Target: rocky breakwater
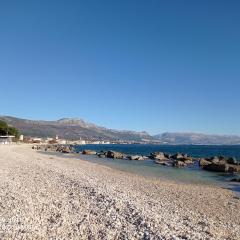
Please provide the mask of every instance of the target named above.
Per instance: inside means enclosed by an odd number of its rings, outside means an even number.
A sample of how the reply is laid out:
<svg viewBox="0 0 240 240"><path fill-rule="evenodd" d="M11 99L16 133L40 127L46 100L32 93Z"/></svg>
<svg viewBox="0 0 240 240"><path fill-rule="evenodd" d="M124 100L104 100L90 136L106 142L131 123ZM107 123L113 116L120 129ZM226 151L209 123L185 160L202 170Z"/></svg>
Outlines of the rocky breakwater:
<svg viewBox="0 0 240 240"><path fill-rule="evenodd" d="M149 157L149 158L154 160L156 164L158 164L166 166L183 167L187 167L185 166L191 165L194 163L195 159L186 154L177 153L173 155L168 154L161 152L154 152L156 153L151 153L151 154Z"/></svg>
<svg viewBox="0 0 240 240"><path fill-rule="evenodd" d="M83 149L82 154L87 155L97 155L98 157L105 158L105 157L108 158L120 159L124 159L125 157L125 155L119 152L113 151L103 151L97 152L93 150L84 150Z"/></svg>
<svg viewBox="0 0 240 240"><path fill-rule="evenodd" d="M221 156L216 156L214 157L208 158L204 158L200 159L199 164L202 169L209 171L219 172L230 173L239 173L240 171L240 163L234 158L228 158Z"/></svg>
<svg viewBox="0 0 240 240"><path fill-rule="evenodd" d="M120 152L112 151L102 151L98 153L97 152L98 157L104 158L103 157L115 159L126 159L126 155Z"/></svg>
<svg viewBox="0 0 240 240"><path fill-rule="evenodd" d="M95 155L98 153L96 151L90 150L84 150L83 149L82 154L87 155Z"/></svg>
<svg viewBox="0 0 240 240"><path fill-rule="evenodd" d="M100 158L108 158L115 159L132 160L136 160L140 161L148 159L148 157L140 155L127 155L123 153L115 151L103 151L97 152L93 150L84 150L83 149L82 154L87 155L96 155Z"/></svg>
<svg viewBox="0 0 240 240"><path fill-rule="evenodd" d="M148 157L139 155L131 155L127 156L127 159L132 160L142 161L148 159Z"/></svg>
<svg viewBox="0 0 240 240"><path fill-rule="evenodd" d="M61 146L57 147L56 151L59 152L64 153L68 153L66 154L70 153L73 153L74 152L74 148L71 146Z"/></svg>
<svg viewBox="0 0 240 240"><path fill-rule="evenodd" d="M167 154L168 153L159 152L151 153L150 156L134 155L128 155L120 152L114 151L102 151L98 152L91 150L84 150L83 149L82 154L89 155L96 155L101 158L121 159L124 160L142 161L151 159L152 161L153 159L156 164L167 166L181 167L185 167L194 163L195 159L191 157L186 154L177 153L173 155Z"/></svg>
<svg viewBox="0 0 240 240"><path fill-rule="evenodd" d="M49 151L56 152L66 153L66 154L70 153L74 153L75 151L75 150L74 146L70 145L60 145L57 144L53 145L36 145L32 146L32 149L39 150Z"/></svg>

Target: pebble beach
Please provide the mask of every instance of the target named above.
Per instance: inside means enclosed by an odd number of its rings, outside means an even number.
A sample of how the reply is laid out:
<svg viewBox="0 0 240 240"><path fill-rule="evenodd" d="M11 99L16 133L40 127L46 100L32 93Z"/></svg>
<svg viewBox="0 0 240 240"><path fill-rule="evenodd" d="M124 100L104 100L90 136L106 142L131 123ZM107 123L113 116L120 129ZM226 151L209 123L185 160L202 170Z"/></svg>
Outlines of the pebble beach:
<svg viewBox="0 0 240 240"><path fill-rule="evenodd" d="M240 200L232 191L212 185L208 185L180 183L162 179L151 179L110 168L99 164L84 161L77 158L66 158L64 154L58 156L50 155L31 149L31 145L11 145L7 146L0 146L0 239L173 239L217 239L240 240Z"/></svg>

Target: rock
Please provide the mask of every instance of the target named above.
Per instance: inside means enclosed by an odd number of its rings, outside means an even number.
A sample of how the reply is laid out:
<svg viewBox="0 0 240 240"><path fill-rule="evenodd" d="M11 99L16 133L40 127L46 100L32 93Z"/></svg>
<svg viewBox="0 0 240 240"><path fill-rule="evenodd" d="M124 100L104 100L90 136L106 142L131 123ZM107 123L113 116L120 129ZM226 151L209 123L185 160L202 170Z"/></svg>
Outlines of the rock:
<svg viewBox="0 0 240 240"><path fill-rule="evenodd" d="M227 159L227 163L237 165L238 163L238 162L235 158L231 157Z"/></svg>
<svg viewBox="0 0 240 240"><path fill-rule="evenodd" d="M171 166L171 164L169 162L160 160L155 160L154 162L157 164L165 166Z"/></svg>
<svg viewBox="0 0 240 240"><path fill-rule="evenodd" d="M142 157L138 155L130 155L126 157L130 160L138 160L139 157Z"/></svg>
<svg viewBox="0 0 240 240"><path fill-rule="evenodd" d="M204 170L212 171L217 172L228 172L229 168L228 164L227 164L223 162L212 162L211 164L205 165L202 166Z"/></svg>
<svg viewBox="0 0 240 240"><path fill-rule="evenodd" d="M182 154L183 156L183 158L188 158L191 157L187 154Z"/></svg>
<svg viewBox="0 0 240 240"><path fill-rule="evenodd" d="M210 161L215 164L219 163L220 159L216 156L211 158L210 157ZM222 160L223 160L223 159L222 158Z"/></svg>
<svg viewBox="0 0 240 240"><path fill-rule="evenodd" d="M229 173L235 173L240 172L240 166L231 164L228 164L229 167L228 170Z"/></svg>
<svg viewBox="0 0 240 240"><path fill-rule="evenodd" d="M199 163L200 166L205 170L217 172L221 172L230 173L240 172L240 166L237 165L238 163L236 159L234 158L230 158L226 159L226 158L222 156L216 157L217 156L207 159L201 159Z"/></svg>
<svg viewBox="0 0 240 240"><path fill-rule="evenodd" d="M177 160L173 162L173 166L176 167L185 167L188 165L184 162L179 160Z"/></svg>
<svg viewBox="0 0 240 240"><path fill-rule="evenodd" d="M98 157L103 158L105 158L107 154L107 152L105 151L101 151L97 153Z"/></svg>
<svg viewBox="0 0 240 240"><path fill-rule="evenodd" d="M171 158L175 160L179 160L184 158L183 154L177 153L171 156Z"/></svg>
<svg viewBox="0 0 240 240"><path fill-rule="evenodd" d="M67 147L61 146L57 146L56 150L57 152L61 152ZM69 150L70 150L70 149L69 148Z"/></svg>
<svg viewBox="0 0 240 240"><path fill-rule="evenodd" d="M240 183L240 178L234 178L229 181L233 182L237 182Z"/></svg>
<svg viewBox="0 0 240 240"><path fill-rule="evenodd" d="M113 151L108 151L106 155L108 158L123 159L124 157L124 155L122 153Z"/></svg>
<svg viewBox="0 0 240 240"><path fill-rule="evenodd" d="M107 156L103 153L99 153L97 154L99 158L105 158Z"/></svg>
<svg viewBox="0 0 240 240"><path fill-rule="evenodd" d="M193 164L193 160L191 159L183 159L185 160L180 160L182 161L186 164L188 165Z"/></svg>
<svg viewBox="0 0 240 240"><path fill-rule="evenodd" d="M90 150L84 150L83 149L82 154L89 155L95 155L98 153L96 151Z"/></svg>
<svg viewBox="0 0 240 240"><path fill-rule="evenodd" d="M165 160L169 159L167 155L162 152L154 152L156 153L151 153L149 157L150 159L159 160Z"/></svg>
<svg viewBox="0 0 240 240"><path fill-rule="evenodd" d="M41 147L37 145L32 146L32 149L36 149L37 150L41 149Z"/></svg>
<svg viewBox="0 0 240 240"><path fill-rule="evenodd" d="M179 160L185 162L187 164L192 164L193 162L193 158L187 155L188 154L182 154L178 153L172 156L170 157L175 160Z"/></svg>
<svg viewBox="0 0 240 240"><path fill-rule="evenodd" d="M138 160L139 161L144 160L146 159L142 156L138 155L131 155L126 157L130 160Z"/></svg>
<svg viewBox="0 0 240 240"><path fill-rule="evenodd" d="M211 164L211 162L203 158L201 160L200 158L199 165L199 166L203 167L204 166Z"/></svg>
<svg viewBox="0 0 240 240"><path fill-rule="evenodd" d="M168 159L172 158L171 157L171 155L166 153L164 153L165 157Z"/></svg>
<svg viewBox="0 0 240 240"><path fill-rule="evenodd" d="M71 151L70 147L66 146L68 147L63 147L62 151L60 152L65 153L71 153Z"/></svg>

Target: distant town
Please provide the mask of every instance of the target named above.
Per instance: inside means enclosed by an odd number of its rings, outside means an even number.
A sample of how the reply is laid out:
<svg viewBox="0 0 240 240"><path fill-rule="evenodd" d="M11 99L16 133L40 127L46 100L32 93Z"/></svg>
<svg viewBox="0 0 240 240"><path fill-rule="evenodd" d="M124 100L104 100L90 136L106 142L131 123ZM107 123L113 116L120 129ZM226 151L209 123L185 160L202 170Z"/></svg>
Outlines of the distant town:
<svg viewBox="0 0 240 240"><path fill-rule="evenodd" d="M54 137L48 137L44 138L40 137L32 137L21 135L20 135L19 139L16 139L15 136L8 135L6 136L0 136L0 144L10 144L14 142L22 143L35 144L62 144L60 145L69 144L81 145L92 144L140 144L140 143L140 142L128 141L123 141L119 140L119 141L91 140L88 139L88 140L81 139L77 140L70 140L59 138L58 134ZM142 144L144 143L142 141L141 144ZM146 144L148 143L147 141Z"/></svg>

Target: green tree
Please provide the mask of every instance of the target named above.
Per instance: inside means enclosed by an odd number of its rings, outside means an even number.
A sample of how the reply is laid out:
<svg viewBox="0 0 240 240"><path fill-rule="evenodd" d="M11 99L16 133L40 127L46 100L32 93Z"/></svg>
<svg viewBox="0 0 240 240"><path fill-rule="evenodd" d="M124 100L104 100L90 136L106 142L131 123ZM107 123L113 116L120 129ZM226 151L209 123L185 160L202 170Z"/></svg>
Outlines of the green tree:
<svg viewBox="0 0 240 240"><path fill-rule="evenodd" d="M7 127L8 127L7 123L1 120L0 121L0 135L6 135L7 134L6 130L7 132Z"/></svg>
<svg viewBox="0 0 240 240"><path fill-rule="evenodd" d="M8 134L11 135L15 136L15 138L19 138L20 137L20 133L16 128L12 127L8 127Z"/></svg>
<svg viewBox="0 0 240 240"><path fill-rule="evenodd" d="M0 135L4 135L2 136L8 135L12 135L16 137L14 138L19 138L20 134L20 132L15 128L10 126L4 121L0 120Z"/></svg>

